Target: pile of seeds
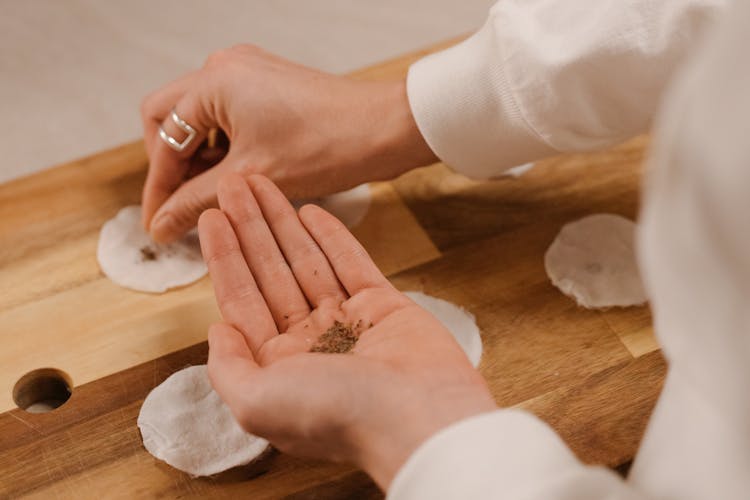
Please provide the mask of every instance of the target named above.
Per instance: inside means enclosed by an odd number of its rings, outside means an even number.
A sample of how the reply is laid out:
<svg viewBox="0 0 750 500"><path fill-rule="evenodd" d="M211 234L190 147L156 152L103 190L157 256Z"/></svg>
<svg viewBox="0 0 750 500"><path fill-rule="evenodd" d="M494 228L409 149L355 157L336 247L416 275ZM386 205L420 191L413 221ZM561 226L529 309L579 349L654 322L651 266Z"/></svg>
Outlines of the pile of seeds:
<svg viewBox="0 0 750 500"><path fill-rule="evenodd" d="M310 350L310 352L331 353L346 353L352 350L359 338L359 334L357 331L361 325L361 321L354 327L351 325L346 325L336 320L331 327L319 337L317 341Z"/></svg>

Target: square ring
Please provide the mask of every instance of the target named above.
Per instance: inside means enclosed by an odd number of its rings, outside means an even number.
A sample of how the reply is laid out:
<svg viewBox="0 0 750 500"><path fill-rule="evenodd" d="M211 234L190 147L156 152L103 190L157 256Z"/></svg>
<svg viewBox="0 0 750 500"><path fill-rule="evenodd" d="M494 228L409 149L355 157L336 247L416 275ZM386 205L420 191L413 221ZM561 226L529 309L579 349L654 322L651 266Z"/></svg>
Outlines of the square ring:
<svg viewBox="0 0 750 500"><path fill-rule="evenodd" d="M174 150L178 152L181 152L190 144L197 134L197 131L185 121L180 118L173 109L170 114L172 120L179 128L188 134L186 138L181 143L166 133L162 126L159 129L159 134L162 140Z"/></svg>

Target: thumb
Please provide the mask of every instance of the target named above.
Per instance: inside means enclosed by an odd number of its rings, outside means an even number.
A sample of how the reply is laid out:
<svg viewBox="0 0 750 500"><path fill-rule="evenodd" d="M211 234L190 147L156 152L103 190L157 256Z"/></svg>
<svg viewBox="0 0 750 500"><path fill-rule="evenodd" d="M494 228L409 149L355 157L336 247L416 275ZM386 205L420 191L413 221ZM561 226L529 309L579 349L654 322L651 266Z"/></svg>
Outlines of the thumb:
<svg viewBox="0 0 750 500"><path fill-rule="evenodd" d="M216 189L219 178L231 169L231 164L235 159L230 150L226 157L218 164L181 185L162 205L155 213L149 228L152 238L159 243L167 243L175 240L196 226L201 213L209 208L218 208Z"/></svg>
<svg viewBox="0 0 750 500"><path fill-rule="evenodd" d="M254 396L253 387L258 387L257 381L261 369L254 359L242 333L227 323L216 323L209 328L208 338L209 342L208 373L212 385L221 398L229 407L241 425L250 419L246 418L252 413L252 408L258 406L252 402L260 398Z"/></svg>

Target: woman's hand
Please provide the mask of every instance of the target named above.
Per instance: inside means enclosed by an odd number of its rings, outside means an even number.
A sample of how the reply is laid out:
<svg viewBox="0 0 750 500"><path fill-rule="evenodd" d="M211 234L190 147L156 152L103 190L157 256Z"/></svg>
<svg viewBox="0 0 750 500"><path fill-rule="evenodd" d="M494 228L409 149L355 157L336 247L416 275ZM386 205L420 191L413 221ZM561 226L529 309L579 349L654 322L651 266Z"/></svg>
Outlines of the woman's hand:
<svg viewBox="0 0 750 500"><path fill-rule="evenodd" d="M418 130L410 111L404 82L363 82L324 73L291 63L252 46L239 46L218 52L209 57L204 67L162 88L145 99L142 106L144 140L151 164L143 193L143 221L155 240L165 242L176 238L194 226L202 210L216 205L216 182L221 175L233 170L246 177L259 172L275 181L287 195L293 198L308 198L346 189L367 181L392 178L409 169L437 161ZM159 137L159 127L163 126L168 135L181 142L187 135L168 117L172 109L198 132L186 150L177 153ZM218 147L207 150L205 139L212 128L221 130Z"/></svg>
<svg viewBox="0 0 750 500"><path fill-rule="evenodd" d="M262 176L251 176L247 180L233 173L219 181L218 198L221 210L209 209L199 219L201 247L214 284L217 300L225 323L211 326L208 368L212 383L245 430L267 438L278 448L289 453L355 463L369 473L384 490L411 453L433 433L461 419L496 408L485 382L441 323L393 287L376 267L363 248L339 221L319 207L307 205L297 213L274 184ZM331 354L309 351L336 321L352 327L361 334L350 354Z"/></svg>

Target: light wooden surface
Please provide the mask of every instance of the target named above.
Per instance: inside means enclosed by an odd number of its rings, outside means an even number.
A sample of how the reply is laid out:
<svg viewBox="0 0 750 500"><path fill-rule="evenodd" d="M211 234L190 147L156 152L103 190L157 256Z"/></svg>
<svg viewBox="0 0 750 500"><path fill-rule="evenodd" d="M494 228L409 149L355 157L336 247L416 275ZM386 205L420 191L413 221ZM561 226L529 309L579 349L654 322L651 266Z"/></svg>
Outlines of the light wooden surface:
<svg viewBox="0 0 750 500"><path fill-rule="evenodd" d="M66 371L77 386L204 340L208 325L219 318L209 278L204 278L195 284L161 295L137 293L116 286L102 275L95 260L99 227L124 205L138 202L146 161L140 143L0 186L0 234L4 235L0 255L0 280L4 285L0 305L0 332L3 344L0 367L0 412L14 408L10 392L16 380L25 373L39 367L54 366ZM437 249L389 184L379 183L372 186L373 196L372 208L354 232L368 247L379 266L389 275L439 256Z"/></svg>
<svg viewBox="0 0 750 500"><path fill-rule="evenodd" d="M206 325L218 318L209 279L163 295L140 294L118 288L101 276L94 253L99 227L123 205L137 203L147 164L140 143L129 145L0 186L0 340L0 479L0 498L25 494L38 498L142 497L225 498L246 495L255 498L365 498L382 496L367 477L350 467L302 460L278 454L249 480L247 471L211 479L195 480L153 459L142 447L135 422L143 397L169 374L187 365L204 362ZM665 366L652 335L647 307L593 312L578 308L549 283L543 269L543 254L562 224L590 213L609 212L636 217L640 168L646 140L641 137L613 150L589 155L572 155L545 160L523 176L479 183L458 175L441 165L415 170L392 183L375 184L375 200L365 220L354 231L386 274L402 290L420 290L461 305L476 315L485 347L480 368L500 405L525 407L551 424L583 461L618 466L632 459L661 384ZM46 366L67 371L76 386L69 402L51 413L36 416L14 408L11 396L12 385L26 372ZM420 52L354 74L358 78L400 78Z"/></svg>

